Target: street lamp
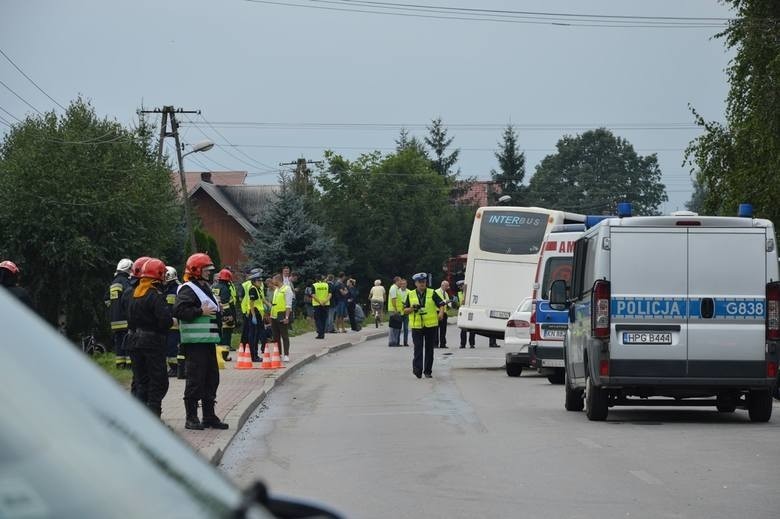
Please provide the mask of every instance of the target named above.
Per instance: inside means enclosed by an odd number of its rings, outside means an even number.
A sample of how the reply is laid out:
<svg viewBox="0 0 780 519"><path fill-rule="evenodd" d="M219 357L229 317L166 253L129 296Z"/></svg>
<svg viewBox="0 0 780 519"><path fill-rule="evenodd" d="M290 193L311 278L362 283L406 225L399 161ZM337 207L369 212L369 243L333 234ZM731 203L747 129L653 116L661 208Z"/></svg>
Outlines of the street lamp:
<svg viewBox="0 0 780 519"><path fill-rule="evenodd" d="M196 245L190 210L189 198L186 185L183 162L183 157L194 153L207 151L214 147L214 143L209 140L204 140L195 144L190 151L184 154L179 146L176 147L182 193L185 213L185 219L191 247L191 254L196 252Z"/></svg>

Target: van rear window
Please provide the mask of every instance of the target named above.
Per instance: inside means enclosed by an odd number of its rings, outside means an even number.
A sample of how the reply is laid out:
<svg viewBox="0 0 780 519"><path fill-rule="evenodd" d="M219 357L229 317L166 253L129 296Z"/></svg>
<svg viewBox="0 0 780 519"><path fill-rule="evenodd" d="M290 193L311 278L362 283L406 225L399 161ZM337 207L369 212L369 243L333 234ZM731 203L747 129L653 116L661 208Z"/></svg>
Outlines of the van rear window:
<svg viewBox="0 0 780 519"><path fill-rule="evenodd" d="M481 220L479 248L483 251L492 253L521 255L528 254L537 254L540 250L549 218L545 214L509 211L485 211Z"/></svg>
<svg viewBox="0 0 780 519"><path fill-rule="evenodd" d="M561 279L565 280L568 286L570 285L572 274L572 266L573 262L571 256L550 257L546 262L544 268L544 272L541 289L541 298L545 300L549 300L549 288L553 281Z"/></svg>

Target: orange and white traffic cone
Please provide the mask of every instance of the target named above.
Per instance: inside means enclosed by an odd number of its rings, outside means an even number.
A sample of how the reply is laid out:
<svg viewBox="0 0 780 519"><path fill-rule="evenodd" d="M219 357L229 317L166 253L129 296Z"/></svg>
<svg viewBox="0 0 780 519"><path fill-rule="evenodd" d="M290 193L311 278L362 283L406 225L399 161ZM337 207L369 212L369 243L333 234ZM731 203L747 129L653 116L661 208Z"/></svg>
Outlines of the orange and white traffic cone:
<svg viewBox="0 0 780 519"><path fill-rule="evenodd" d="M271 369L283 368L283 366L279 350L278 343L273 343L274 347L272 351L271 360ZM265 346L268 347L268 345Z"/></svg>
<svg viewBox="0 0 780 519"><path fill-rule="evenodd" d="M251 369L253 368L251 356L248 346L242 343L239 350L236 366L236 369L242 370Z"/></svg>
<svg viewBox="0 0 780 519"><path fill-rule="evenodd" d="M272 360L271 355L270 346L271 345L267 344L264 349L262 361L261 365L261 369L267 370L272 369Z"/></svg>

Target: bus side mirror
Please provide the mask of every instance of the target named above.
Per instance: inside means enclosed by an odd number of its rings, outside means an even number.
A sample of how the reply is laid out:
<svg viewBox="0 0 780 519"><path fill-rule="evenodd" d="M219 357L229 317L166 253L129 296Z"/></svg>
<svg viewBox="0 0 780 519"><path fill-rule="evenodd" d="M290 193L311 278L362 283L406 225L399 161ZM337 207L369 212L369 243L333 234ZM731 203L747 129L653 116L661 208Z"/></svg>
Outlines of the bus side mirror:
<svg viewBox="0 0 780 519"><path fill-rule="evenodd" d="M554 310L566 310L569 305L567 298L567 288L566 281L560 279L553 282L550 288L550 296L549 301L550 307Z"/></svg>

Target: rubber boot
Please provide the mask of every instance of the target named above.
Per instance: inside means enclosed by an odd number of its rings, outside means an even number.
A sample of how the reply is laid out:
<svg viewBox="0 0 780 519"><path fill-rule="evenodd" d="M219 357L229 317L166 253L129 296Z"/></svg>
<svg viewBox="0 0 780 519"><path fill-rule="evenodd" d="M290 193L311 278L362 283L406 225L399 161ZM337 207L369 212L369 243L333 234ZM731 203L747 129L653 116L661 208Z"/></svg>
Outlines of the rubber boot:
<svg viewBox="0 0 780 519"><path fill-rule="evenodd" d="M203 401L203 420L202 425L207 428L221 429L224 430L229 428L228 424L221 421L216 415L214 411L215 404L212 400L212 402Z"/></svg>
<svg viewBox="0 0 780 519"><path fill-rule="evenodd" d="M186 417L185 428L195 430L203 430L204 426L201 422L198 417L197 410L197 400L185 400Z"/></svg>

